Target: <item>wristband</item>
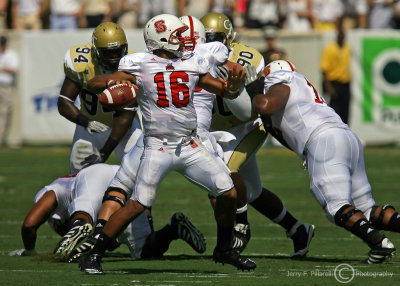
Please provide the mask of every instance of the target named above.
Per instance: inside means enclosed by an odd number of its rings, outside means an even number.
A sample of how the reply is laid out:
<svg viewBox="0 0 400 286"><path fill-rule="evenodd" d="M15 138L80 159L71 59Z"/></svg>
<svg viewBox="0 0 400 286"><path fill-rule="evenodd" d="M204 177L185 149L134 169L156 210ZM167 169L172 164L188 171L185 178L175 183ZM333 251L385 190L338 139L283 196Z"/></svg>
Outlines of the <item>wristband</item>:
<svg viewBox="0 0 400 286"><path fill-rule="evenodd" d="M87 126L88 128L89 123L89 119L84 115L80 113L79 113L77 117L75 118L75 122L79 125L80 125L86 128Z"/></svg>

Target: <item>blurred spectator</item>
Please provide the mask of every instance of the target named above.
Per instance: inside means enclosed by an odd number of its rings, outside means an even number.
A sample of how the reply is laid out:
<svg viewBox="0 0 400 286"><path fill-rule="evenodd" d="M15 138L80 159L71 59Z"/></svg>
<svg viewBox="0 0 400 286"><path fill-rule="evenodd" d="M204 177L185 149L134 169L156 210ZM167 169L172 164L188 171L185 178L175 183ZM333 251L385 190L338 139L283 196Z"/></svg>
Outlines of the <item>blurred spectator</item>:
<svg viewBox="0 0 400 286"><path fill-rule="evenodd" d="M337 28L340 20L343 13L343 5L341 0L313 0L313 12L316 18L316 21L314 29L318 31L335 31Z"/></svg>
<svg viewBox="0 0 400 286"><path fill-rule="evenodd" d="M114 3L114 11L117 11L116 17L114 17L113 22L115 22L119 24L123 29L132 29L137 28L138 24L138 16L140 12L140 0L121 0L119 1L114 1L115 4L115 2L119 2L117 8Z"/></svg>
<svg viewBox="0 0 400 286"><path fill-rule="evenodd" d="M340 24L337 33L337 39L329 43L324 47L320 61L320 67L322 72L323 82L323 89L326 95L328 95L330 99L330 105L337 113L341 118L343 122L348 123L349 114L350 94L351 70L350 63L351 65L351 48L345 41L345 31Z"/></svg>
<svg viewBox="0 0 400 286"><path fill-rule="evenodd" d="M4 36L0 36L0 146L5 143L6 138L9 125L9 120L11 112L12 104L13 86L14 88L15 77L19 64L19 60L18 56L16 52L8 48L7 43L8 39Z"/></svg>
<svg viewBox="0 0 400 286"><path fill-rule="evenodd" d="M399 1L394 4L394 12L393 23L393 27L396 29L400 29L400 1Z"/></svg>
<svg viewBox="0 0 400 286"><path fill-rule="evenodd" d="M280 15L279 0L253 0L249 2L247 20L246 27L252 29L262 28L266 26L272 26L279 27L280 21Z"/></svg>
<svg viewBox="0 0 400 286"><path fill-rule="evenodd" d="M276 47L276 42L278 34L277 28L273 26L268 26L263 28L263 36L266 42L266 50L262 51L261 53L264 59L266 65L275 60L286 59L286 52L282 49Z"/></svg>
<svg viewBox="0 0 400 286"><path fill-rule="evenodd" d="M165 14L163 13L177 15L177 12L175 6L175 0L141 0L141 10L139 16L139 24L143 27L146 22L151 18L159 14ZM197 1L195 2L199 2L201 1Z"/></svg>
<svg viewBox="0 0 400 286"><path fill-rule="evenodd" d="M78 20L81 15L82 5L82 0L50 0L50 29L78 29Z"/></svg>
<svg viewBox="0 0 400 286"><path fill-rule="evenodd" d="M386 29L393 28L394 8L394 2L396 1L390 0L368 0L369 4L369 8L368 27L371 29Z"/></svg>
<svg viewBox="0 0 400 286"><path fill-rule="evenodd" d="M8 2L12 1L10 0L0 0L0 31L2 31L7 28L6 19L7 21L7 8Z"/></svg>
<svg viewBox="0 0 400 286"><path fill-rule="evenodd" d="M245 19L247 11L247 3L246 5L247 0L236 0L236 4L233 13L233 22L236 29L236 30L241 31L239 30L245 27Z"/></svg>
<svg viewBox="0 0 400 286"><path fill-rule="evenodd" d="M236 0L209 0L208 3L208 12L215 12L224 14L229 17L227 18L233 19L233 11L235 10Z"/></svg>
<svg viewBox="0 0 400 286"><path fill-rule="evenodd" d="M42 29L42 23L41 16L45 9L46 2L43 0L12 0L12 28L18 30L38 30Z"/></svg>
<svg viewBox="0 0 400 286"><path fill-rule="evenodd" d="M113 0L82 0L81 16L79 26L81 28L95 28L103 22L109 22L112 20L113 8Z"/></svg>
<svg viewBox="0 0 400 286"><path fill-rule="evenodd" d="M180 18L180 16L189 15L193 16L199 19L207 13L209 12L208 10L209 8L208 1L203 1L183 0L177 0L177 14Z"/></svg>
<svg viewBox="0 0 400 286"><path fill-rule="evenodd" d="M315 22L315 17L313 11L313 5L312 0L283 0L282 10L286 12L284 12L284 19L283 28L289 31L310 31L313 29Z"/></svg>
<svg viewBox="0 0 400 286"><path fill-rule="evenodd" d="M344 29L359 28L367 28L367 19L368 9L367 0L342 0L343 4L343 11L342 20Z"/></svg>

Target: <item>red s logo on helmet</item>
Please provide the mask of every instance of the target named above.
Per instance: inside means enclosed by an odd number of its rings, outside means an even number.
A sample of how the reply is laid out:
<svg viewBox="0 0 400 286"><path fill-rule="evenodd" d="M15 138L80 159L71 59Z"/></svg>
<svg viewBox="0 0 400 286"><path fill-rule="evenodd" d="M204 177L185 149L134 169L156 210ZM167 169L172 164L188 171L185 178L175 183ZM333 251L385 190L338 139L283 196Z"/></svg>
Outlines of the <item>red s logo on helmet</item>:
<svg viewBox="0 0 400 286"><path fill-rule="evenodd" d="M166 31L166 28L164 20L160 20L154 23L155 29L157 33L161 33Z"/></svg>
<svg viewBox="0 0 400 286"><path fill-rule="evenodd" d="M265 77L266 76L269 75L271 72L270 65L267 65L264 70L263 72Z"/></svg>

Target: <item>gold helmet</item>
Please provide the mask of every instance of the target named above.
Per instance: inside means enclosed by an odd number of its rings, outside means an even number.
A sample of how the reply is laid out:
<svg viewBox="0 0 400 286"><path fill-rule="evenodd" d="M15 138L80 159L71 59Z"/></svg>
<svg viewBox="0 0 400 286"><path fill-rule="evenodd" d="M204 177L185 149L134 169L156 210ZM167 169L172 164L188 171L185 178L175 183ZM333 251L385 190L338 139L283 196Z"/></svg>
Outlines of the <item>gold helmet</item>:
<svg viewBox="0 0 400 286"><path fill-rule="evenodd" d="M206 42L210 42L217 41L221 42L228 46L230 46L235 37L236 33L233 31L233 27L232 23L228 17L224 14L215 12L211 12L203 16L200 20L204 26L206 34Z"/></svg>
<svg viewBox="0 0 400 286"><path fill-rule="evenodd" d="M118 25L114 23L110 22L104 22L96 27L93 33L92 38L92 49L97 60L99 64L105 68L113 71L117 70L120 60L123 56L127 54L128 46L126 37L124 32L122 28Z"/></svg>

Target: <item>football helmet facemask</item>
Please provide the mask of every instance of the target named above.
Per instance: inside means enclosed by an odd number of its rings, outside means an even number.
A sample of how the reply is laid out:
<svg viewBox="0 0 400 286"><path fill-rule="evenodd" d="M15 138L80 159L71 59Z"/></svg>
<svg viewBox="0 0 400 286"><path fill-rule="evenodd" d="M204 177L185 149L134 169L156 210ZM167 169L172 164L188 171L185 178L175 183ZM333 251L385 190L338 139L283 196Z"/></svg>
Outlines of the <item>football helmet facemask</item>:
<svg viewBox="0 0 400 286"><path fill-rule="evenodd" d="M272 73L279 70L292 71L296 71L296 69L294 65L290 62L286 60L275 60L267 65L264 69L264 76L267 76Z"/></svg>
<svg viewBox="0 0 400 286"><path fill-rule="evenodd" d="M117 70L119 63L120 59L127 54L128 49L128 45L126 37L124 32L122 28L118 25L114 23L110 22L105 22L96 27L93 33L92 38L92 49L97 60L100 65L109 70L113 71Z"/></svg>
<svg viewBox="0 0 400 286"><path fill-rule="evenodd" d="M206 42L210 42L217 41L224 43L226 46L230 46L236 35L236 32L233 31L233 27L232 23L229 18L225 15L221 13L211 12L202 17L200 20L204 26L206 35Z"/></svg>
<svg viewBox="0 0 400 286"><path fill-rule="evenodd" d="M147 22L144 28L144 39L148 50L153 51L158 49L162 49L168 51L172 53L178 57L182 57L182 50L194 50L195 37L183 36L183 34L188 28L179 18L173 15L167 14L161 14L154 17Z"/></svg>
<svg viewBox="0 0 400 286"><path fill-rule="evenodd" d="M187 37L191 39L195 38L195 42L191 45L193 45L193 49L196 44L202 44L206 42L205 31L204 27L200 20L192 16L183 16L179 18L188 28L182 35L186 38ZM189 45L191 44L187 44L185 45Z"/></svg>

